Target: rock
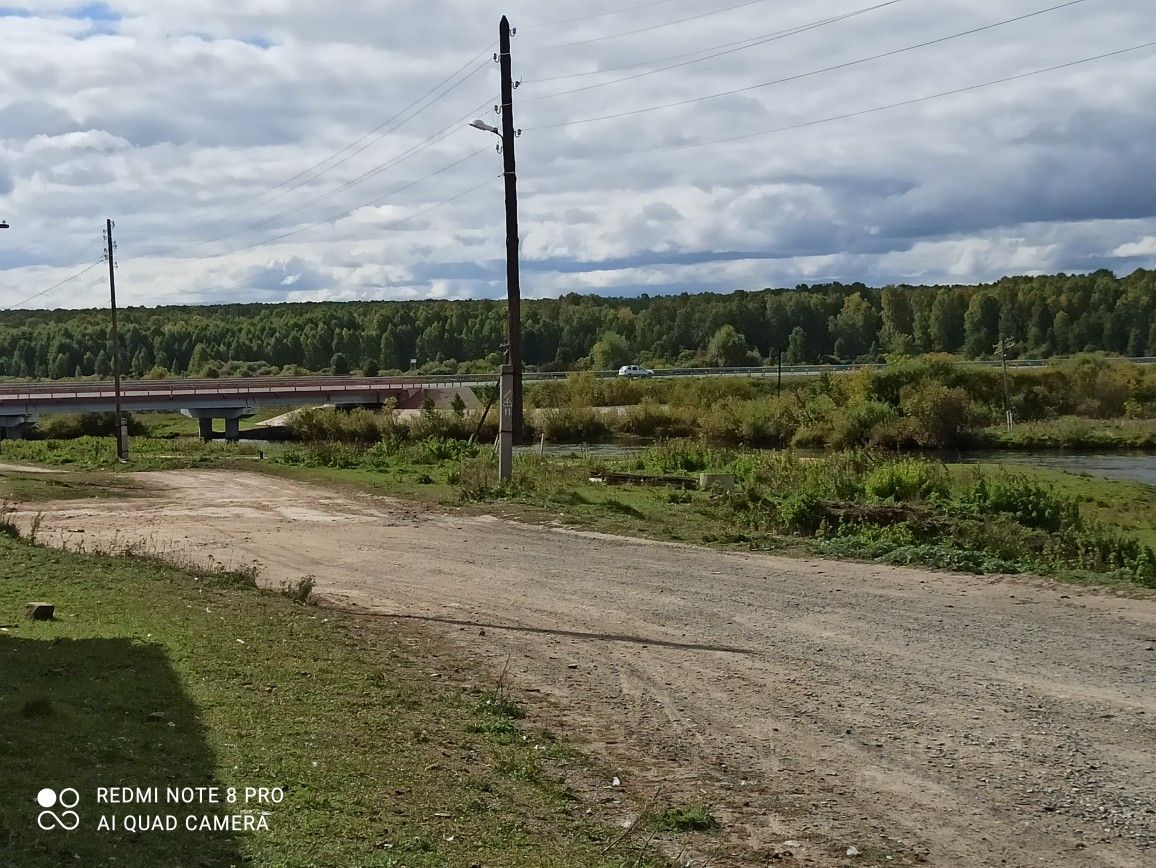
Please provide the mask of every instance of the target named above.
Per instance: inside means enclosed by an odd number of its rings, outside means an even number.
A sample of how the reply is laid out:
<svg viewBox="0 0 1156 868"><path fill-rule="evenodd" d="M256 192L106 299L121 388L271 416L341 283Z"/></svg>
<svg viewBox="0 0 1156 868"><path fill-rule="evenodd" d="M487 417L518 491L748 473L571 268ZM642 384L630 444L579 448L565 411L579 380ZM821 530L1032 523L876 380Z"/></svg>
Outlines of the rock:
<svg viewBox="0 0 1156 868"><path fill-rule="evenodd" d="M704 491L723 492L729 492L733 491L735 483L733 474L709 473L701 473L699 479L699 488Z"/></svg>
<svg viewBox="0 0 1156 868"><path fill-rule="evenodd" d="M27 604L26 608L27 618L37 621L50 621L54 619L54 605L46 602L35 602Z"/></svg>
<svg viewBox="0 0 1156 868"><path fill-rule="evenodd" d="M849 846L845 854L849 857L853 857L858 856L860 851L854 846Z"/></svg>

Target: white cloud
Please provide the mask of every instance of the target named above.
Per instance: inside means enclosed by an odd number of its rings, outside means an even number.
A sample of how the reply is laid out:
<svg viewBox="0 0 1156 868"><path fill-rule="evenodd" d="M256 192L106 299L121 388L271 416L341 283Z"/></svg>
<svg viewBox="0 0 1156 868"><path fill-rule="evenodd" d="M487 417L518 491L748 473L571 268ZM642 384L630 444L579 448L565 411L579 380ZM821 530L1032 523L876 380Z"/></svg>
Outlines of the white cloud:
<svg viewBox="0 0 1156 868"><path fill-rule="evenodd" d="M635 75L647 67L583 74L683 54L659 67L696 59L705 46L722 46L869 6L868 0L822 0L791 6L770 2L615 39L617 34L703 13L702 2L686 0L564 24L534 26L536 22L588 16L615 4L511 2L516 74L525 82L516 93L523 238L528 294L758 287L812 281L981 281L1012 273L1156 265L1156 117L1156 66L1151 49L900 108L812 125L817 121L1134 46L1156 22L1149 0L1092 0L1006 26L860 65L853 61L1045 8L1048 0L908 0L850 19L651 75L562 96L552 94ZM494 7L478 0L349 0L337 6L306 0L113 0L86 6L76 0L9 0L0 21L0 215L14 226L1 237L0 306L25 298L93 262L105 216L118 219L124 297L133 304L250 299L477 297L504 291L500 160L491 150L452 164L493 143L456 122L489 111L497 92ZM668 109L555 128L556 124L722 93L850 62L846 68ZM78 306L104 299L98 268L32 303ZM475 56L476 73L427 107L420 97ZM777 129L782 131L704 147L683 147Z"/></svg>
<svg viewBox="0 0 1156 868"><path fill-rule="evenodd" d="M1123 244L1116 248L1112 253L1113 256L1121 258L1134 258L1139 257L1156 258L1156 236L1148 236L1138 241Z"/></svg>

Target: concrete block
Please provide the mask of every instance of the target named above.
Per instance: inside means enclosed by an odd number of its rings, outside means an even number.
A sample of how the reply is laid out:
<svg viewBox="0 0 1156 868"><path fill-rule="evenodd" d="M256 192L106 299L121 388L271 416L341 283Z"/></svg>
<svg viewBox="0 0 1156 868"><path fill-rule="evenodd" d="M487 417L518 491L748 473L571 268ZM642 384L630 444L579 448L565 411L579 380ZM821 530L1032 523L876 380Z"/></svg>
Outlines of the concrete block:
<svg viewBox="0 0 1156 868"><path fill-rule="evenodd" d="M699 488L704 491L721 492L728 492L733 491L735 483L733 474L702 473L699 478Z"/></svg>
<svg viewBox="0 0 1156 868"><path fill-rule="evenodd" d="M27 618L38 621L49 621L54 619L54 605L49 603L41 602L35 602L27 604L26 608Z"/></svg>

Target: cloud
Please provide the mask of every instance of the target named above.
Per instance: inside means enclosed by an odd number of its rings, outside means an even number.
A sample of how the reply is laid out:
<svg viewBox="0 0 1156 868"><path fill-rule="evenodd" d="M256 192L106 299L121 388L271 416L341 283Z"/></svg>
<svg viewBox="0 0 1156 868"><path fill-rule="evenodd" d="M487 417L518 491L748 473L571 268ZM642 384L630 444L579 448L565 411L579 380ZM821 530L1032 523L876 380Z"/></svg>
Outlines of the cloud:
<svg viewBox="0 0 1156 868"><path fill-rule="evenodd" d="M1016 273L1156 266L1156 118L1143 109L1156 103L1156 66L1151 48L883 111L873 109L1127 48L1142 41L1153 20L1149 0L1090 1L911 51L905 48L1046 8L1037 0L979 0L930 4L909 0L790 35L782 31L865 8L866 0L822 0L791 6L766 1L717 15L689 0L599 16L610 4L511 2L514 39L520 204L526 294L669 292L763 287L811 281L976 282ZM0 16L0 216L10 221L0 266L0 307L75 274L94 257L106 215L117 219L126 303L345 298L497 297L504 293L503 199L494 139L461 124L476 115L496 122L495 14L470 0L403 0L390 4L351 0L336 7L307 0L104 0L8 0ZM94 304L103 300L98 269L37 300L49 306Z"/></svg>

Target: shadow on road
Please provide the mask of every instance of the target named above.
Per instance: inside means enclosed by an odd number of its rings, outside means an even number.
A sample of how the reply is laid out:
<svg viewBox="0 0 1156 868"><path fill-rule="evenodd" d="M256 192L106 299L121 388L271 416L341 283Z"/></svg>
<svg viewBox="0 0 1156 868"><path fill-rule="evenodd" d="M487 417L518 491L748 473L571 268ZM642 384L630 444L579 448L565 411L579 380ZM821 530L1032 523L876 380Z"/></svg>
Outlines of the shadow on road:
<svg viewBox="0 0 1156 868"><path fill-rule="evenodd" d="M588 640L603 641L673 648L682 650L703 651L745 655L756 653L750 649L722 645L687 643L621 634L588 632L551 628L499 624L437 616L428 616L408 614L388 614L342 609L337 609L343 613L376 620L386 619L419 621L457 626L547 635Z"/></svg>

